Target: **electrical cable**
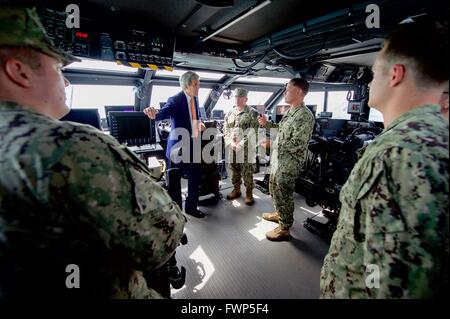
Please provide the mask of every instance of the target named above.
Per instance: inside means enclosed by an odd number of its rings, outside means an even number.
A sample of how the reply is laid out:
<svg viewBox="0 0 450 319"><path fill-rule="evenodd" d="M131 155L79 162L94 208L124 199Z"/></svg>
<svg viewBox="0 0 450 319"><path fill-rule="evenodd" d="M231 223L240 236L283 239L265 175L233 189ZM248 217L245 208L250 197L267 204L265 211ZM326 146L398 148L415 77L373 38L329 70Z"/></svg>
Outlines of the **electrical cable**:
<svg viewBox="0 0 450 319"><path fill-rule="evenodd" d="M249 65L245 66L241 66L237 64L236 59L233 58L232 60L236 67L243 69L249 70L254 66L261 62L266 56L266 52L259 58L258 58L253 62Z"/></svg>
<svg viewBox="0 0 450 319"><path fill-rule="evenodd" d="M268 40L269 47L278 55L282 58L288 60L299 60L308 58L319 52L323 49L325 48L325 37L326 39L325 35L322 40L322 46L319 47L301 55L296 56L292 56L284 53L274 47L272 43L271 36L272 35L269 35Z"/></svg>

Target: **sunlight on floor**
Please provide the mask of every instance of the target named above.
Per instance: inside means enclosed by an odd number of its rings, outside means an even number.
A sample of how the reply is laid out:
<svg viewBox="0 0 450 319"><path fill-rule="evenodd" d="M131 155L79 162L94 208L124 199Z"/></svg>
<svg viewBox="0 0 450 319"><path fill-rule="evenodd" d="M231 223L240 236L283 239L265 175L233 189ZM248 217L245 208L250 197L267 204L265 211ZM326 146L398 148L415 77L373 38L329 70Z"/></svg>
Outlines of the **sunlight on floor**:
<svg viewBox="0 0 450 319"><path fill-rule="evenodd" d="M241 206L241 202L240 204L237 200L232 200L231 204L235 207L237 208Z"/></svg>
<svg viewBox="0 0 450 319"><path fill-rule="evenodd" d="M189 258L194 266L189 270L191 271L195 270L197 273L196 277L200 279L200 283L193 287L188 287L195 293L202 289L211 277L215 271L215 267L201 246L198 246L195 250L189 257ZM187 278L184 286L177 290L171 288L171 294L175 295L181 291L188 288L185 284L189 284L189 279Z"/></svg>
<svg viewBox="0 0 450 319"><path fill-rule="evenodd" d="M256 227L248 231L253 236L260 241L266 238L265 235L267 232L273 230L277 225L276 223L270 222L263 219L259 216L255 217L260 221L254 225L256 226Z"/></svg>
<svg viewBox="0 0 450 319"><path fill-rule="evenodd" d="M322 209L318 206L317 205L318 209L315 209L318 211L313 211L304 207L300 206L300 210L301 209L311 214L314 214L315 215L321 212Z"/></svg>

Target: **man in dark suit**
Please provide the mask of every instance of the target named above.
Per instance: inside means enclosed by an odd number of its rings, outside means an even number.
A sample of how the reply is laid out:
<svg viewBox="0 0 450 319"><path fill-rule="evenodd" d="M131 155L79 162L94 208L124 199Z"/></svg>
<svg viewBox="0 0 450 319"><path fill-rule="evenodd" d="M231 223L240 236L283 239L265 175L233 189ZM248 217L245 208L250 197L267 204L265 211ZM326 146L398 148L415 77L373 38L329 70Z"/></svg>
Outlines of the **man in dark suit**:
<svg viewBox="0 0 450 319"><path fill-rule="evenodd" d="M168 99L167 103L158 111L152 107L144 108L144 113L152 119L159 120L171 118L171 130L167 145L166 156L171 167L176 167L180 168L182 174L187 176L188 182L188 194L185 204L185 212L195 217L201 218L205 215L197 208L199 193L199 186L201 181L202 173L200 163L201 150L200 146L201 132L205 127L201 121L198 103L198 94L200 86L199 76L193 72L189 71L180 76L180 84L182 91Z"/></svg>

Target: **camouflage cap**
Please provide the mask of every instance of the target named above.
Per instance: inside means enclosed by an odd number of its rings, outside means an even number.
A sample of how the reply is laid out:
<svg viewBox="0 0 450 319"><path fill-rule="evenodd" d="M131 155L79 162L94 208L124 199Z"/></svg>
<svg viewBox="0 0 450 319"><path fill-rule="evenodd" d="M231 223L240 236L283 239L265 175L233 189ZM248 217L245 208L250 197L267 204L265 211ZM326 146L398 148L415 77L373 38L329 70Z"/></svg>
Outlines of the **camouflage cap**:
<svg viewBox="0 0 450 319"><path fill-rule="evenodd" d="M23 7L17 7L1 6L0 13L0 46L14 46L31 47L45 54L58 59L65 65L81 60L69 54L64 52L56 47L53 42L48 36L40 21L36 8L31 9Z"/></svg>
<svg viewBox="0 0 450 319"><path fill-rule="evenodd" d="M237 97L247 97L248 93L248 90L247 90L243 88L236 88L234 92L234 96Z"/></svg>

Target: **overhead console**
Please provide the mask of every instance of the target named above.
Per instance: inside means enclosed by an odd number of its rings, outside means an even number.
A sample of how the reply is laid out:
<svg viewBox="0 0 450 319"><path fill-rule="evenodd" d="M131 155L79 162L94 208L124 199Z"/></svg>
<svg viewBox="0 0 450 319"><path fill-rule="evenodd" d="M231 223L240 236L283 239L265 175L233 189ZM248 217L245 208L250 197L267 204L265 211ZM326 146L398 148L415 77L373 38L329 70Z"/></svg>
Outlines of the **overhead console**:
<svg viewBox="0 0 450 319"><path fill-rule="evenodd" d="M38 10L44 27L56 46L76 56L107 61L115 61L122 64L134 67L148 68L156 70L162 68L170 69L173 65L175 39L174 35L159 32L145 23L138 24L138 19L128 23L117 15L91 10L80 7L80 28L67 28L66 21L69 14L62 10L42 6Z"/></svg>
<svg viewBox="0 0 450 319"><path fill-rule="evenodd" d="M311 81L318 82L341 83L347 83L356 84L358 81L358 75L363 68L357 66L351 65L334 65L334 64L318 62L309 67L306 71L305 78Z"/></svg>
<svg viewBox="0 0 450 319"><path fill-rule="evenodd" d="M362 85L366 85L372 81L373 76L372 72L370 68L365 66L360 66L348 64L334 64L326 62L317 62L312 65L308 67L304 75L306 79L312 81L316 82L341 83Z"/></svg>

